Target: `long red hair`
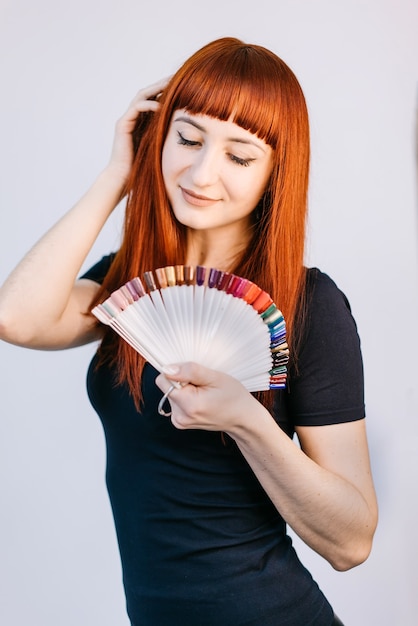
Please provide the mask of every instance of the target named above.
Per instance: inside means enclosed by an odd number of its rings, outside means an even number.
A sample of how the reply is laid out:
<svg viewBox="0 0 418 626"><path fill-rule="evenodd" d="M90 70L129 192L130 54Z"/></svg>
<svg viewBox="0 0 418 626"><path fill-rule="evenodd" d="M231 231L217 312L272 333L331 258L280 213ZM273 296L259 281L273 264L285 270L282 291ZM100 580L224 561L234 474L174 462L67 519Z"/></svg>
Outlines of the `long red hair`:
<svg viewBox="0 0 418 626"><path fill-rule="evenodd" d="M140 114L134 136L137 147L129 183L123 238L121 245L93 305L102 301L111 292L130 279L154 268L185 263L186 250L186 228L176 221L167 198L161 167L161 154L174 110L185 109L191 113L208 115L225 121L231 119L237 124L256 135L272 147L274 162L271 178L261 201L255 209L255 222L252 240L245 251L230 270L251 280L268 292L285 315L291 352L295 352L300 335L301 323L296 323L301 311L305 284L304 255L310 147L308 114L305 99L298 81L288 66L272 52L260 46L246 44L234 38L222 38L208 44L191 56L172 78L159 99L161 106L157 113ZM140 382L144 361L128 344L108 328L100 348L100 358L117 365L118 382L127 382L138 407L141 399Z"/></svg>

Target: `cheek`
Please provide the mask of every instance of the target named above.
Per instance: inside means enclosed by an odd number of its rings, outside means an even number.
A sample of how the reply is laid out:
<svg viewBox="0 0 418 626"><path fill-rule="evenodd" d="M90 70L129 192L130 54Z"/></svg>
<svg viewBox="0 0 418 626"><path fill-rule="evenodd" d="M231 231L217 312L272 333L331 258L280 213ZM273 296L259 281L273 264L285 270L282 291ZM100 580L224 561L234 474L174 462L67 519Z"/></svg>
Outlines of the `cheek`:
<svg viewBox="0 0 418 626"><path fill-rule="evenodd" d="M260 178L260 173L255 174L255 175L245 178L245 180L241 180L240 184L235 186L236 191L238 195L250 205L254 207L258 202L265 190L266 186L265 179L262 174Z"/></svg>
<svg viewBox="0 0 418 626"><path fill-rule="evenodd" d="M259 174L255 183L253 187L253 191L255 199L256 205L265 192L270 182L271 177L272 173L272 167L268 167L263 169Z"/></svg>

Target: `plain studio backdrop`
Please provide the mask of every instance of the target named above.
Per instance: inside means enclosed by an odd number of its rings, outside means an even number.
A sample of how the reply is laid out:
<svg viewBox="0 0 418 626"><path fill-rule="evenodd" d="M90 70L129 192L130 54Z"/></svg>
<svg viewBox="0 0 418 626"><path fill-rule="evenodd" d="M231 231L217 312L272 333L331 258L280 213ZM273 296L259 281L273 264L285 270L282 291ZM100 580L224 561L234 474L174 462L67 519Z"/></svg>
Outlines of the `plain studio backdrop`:
<svg viewBox="0 0 418 626"><path fill-rule="evenodd" d="M365 564L346 573L336 573L325 561L295 540L302 558L347 626L414 626L417 622L417 476L418 472L417 279L416 112L418 73L418 5L415 0L281 0L185 2L117 0L36 0L1 0L0 9L0 177L0 210L1 281L39 236L80 197L108 160L115 122L137 90L171 73L195 50L218 36L234 36L271 48L293 68L306 94L312 127L312 162L307 263L328 272L348 296L361 334L366 378L366 403L372 463L380 505L380 522L371 556ZM9 626L123 626L127 624L116 540L104 481L105 449L101 424L89 404L85 390L85 373L95 345L64 352L36 352L1 343L0 420L0 623ZM105 228L84 267L118 246L122 212L120 208Z"/></svg>

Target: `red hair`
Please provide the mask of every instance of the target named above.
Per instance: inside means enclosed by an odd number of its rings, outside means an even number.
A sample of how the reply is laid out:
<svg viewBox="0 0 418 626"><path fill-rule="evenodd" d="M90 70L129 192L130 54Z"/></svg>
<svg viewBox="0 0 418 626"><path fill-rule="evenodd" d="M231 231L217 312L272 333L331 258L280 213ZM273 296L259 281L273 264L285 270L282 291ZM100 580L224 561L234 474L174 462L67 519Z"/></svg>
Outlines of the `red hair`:
<svg viewBox="0 0 418 626"><path fill-rule="evenodd" d="M272 52L260 46L246 44L234 38L222 38L206 45L189 58L171 79L160 98L159 112L140 115L135 136L137 148L129 182L124 231L121 246L97 296L93 305L101 301L112 291L128 280L150 269L184 263L186 251L186 228L176 221L167 198L161 168L161 154L174 110L185 109L192 114L208 115L225 121L231 119L238 125L255 134L272 147L274 163L272 174L262 199L258 206L253 237L244 253L229 270L253 281L269 293L285 316L291 352L295 353L301 326L296 320L301 311L305 280L304 261L305 231L310 148L308 115L304 95L294 74L286 64ZM142 358L109 328L100 348L101 357L117 365L119 382L127 383L138 406L141 398L140 381L144 363Z"/></svg>

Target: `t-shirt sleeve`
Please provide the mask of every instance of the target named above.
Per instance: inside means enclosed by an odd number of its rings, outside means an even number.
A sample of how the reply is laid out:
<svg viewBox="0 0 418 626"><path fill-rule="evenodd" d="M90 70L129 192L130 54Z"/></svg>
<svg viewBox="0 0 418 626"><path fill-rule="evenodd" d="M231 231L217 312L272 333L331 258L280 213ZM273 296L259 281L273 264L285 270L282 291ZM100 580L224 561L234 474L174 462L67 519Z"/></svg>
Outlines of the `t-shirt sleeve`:
<svg viewBox="0 0 418 626"><path fill-rule="evenodd" d="M314 268L309 271L309 281L311 285L308 302L308 311L305 330L299 354L297 374L290 376L287 401L290 418L295 426L313 426L334 424L359 420L365 417L363 365L359 338L355 321L352 315L349 303L345 295L327 275Z"/></svg>
<svg viewBox="0 0 418 626"><path fill-rule="evenodd" d="M78 278L83 279L87 279L91 280L100 284L102 283L109 269L114 258L116 253L111 253L111 254L104 256L95 264L85 272Z"/></svg>

